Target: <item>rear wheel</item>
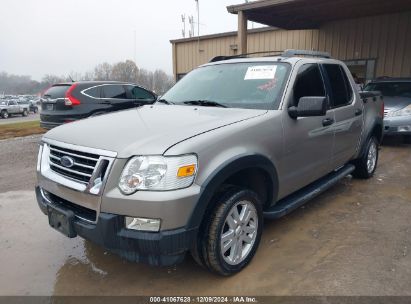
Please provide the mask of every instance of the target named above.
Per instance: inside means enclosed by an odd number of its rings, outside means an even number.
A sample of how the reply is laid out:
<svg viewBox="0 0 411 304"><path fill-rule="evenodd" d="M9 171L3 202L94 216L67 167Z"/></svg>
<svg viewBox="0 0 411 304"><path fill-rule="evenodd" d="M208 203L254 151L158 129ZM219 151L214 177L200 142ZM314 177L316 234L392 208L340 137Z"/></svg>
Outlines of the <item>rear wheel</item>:
<svg viewBox="0 0 411 304"><path fill-rule="evenodd" d="M403 142L407 144L411 144L411 135L404 135L403 140Z"/></svg>
<svg viewBox="0 0 411 304"><path fill-rule="evenodd" d="M27 110L23 110L22 115L24 117L28 116L28 111Z"/></svg>
<svg viewBox="0 0 411 304"><path fill-rule="evenodd" d="M5 110L3 110L0 114L0 115L3 119L7 119L9 117L9 113Z"/></svg>
<svg viewBox="0 0 411 304"><path fill-rule="evenodd" d="M209 220L200 234L196 249L193 254L196 261L200 263L211 271L224 276L232 275L240 271L249 264L255 253L261 238L263 219L261 203L256 193L247 189L235 187L229 188L219 196L217 205L212 212Z"/></svg>
<svg viewBox="0 0 411 304"><path fill-rule="evenodd" d="M379 152L379 147L377 139L373 136L368 141L364 155L360 158L354 161L354 165L357 167L353 173L353 176L358 178L367 179L373 176L375 171L377 167Z"/></svg>

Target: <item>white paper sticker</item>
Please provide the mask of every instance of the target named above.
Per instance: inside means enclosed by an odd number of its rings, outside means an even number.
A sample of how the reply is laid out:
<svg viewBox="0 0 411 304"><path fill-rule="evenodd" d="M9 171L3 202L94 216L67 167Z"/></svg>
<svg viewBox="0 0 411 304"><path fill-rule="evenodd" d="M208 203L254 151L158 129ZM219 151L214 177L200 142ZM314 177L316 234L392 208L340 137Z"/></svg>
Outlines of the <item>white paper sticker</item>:
<svg viewBox="0 0 411 304"><path fill-rule="evenodd" d="M245 76L244 80L257 80L270 79L274 79L275 77L276 70L277 66L275 65L272 65L268 66L253 66L249 67Z"/></svg>

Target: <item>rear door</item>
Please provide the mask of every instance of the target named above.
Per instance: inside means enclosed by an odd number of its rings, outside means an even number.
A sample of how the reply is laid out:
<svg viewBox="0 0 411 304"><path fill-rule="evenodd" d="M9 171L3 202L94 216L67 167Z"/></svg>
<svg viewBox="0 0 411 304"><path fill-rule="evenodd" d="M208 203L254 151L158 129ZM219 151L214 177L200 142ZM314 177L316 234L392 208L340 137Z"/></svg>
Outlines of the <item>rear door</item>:
<svg viewBox="0 0 411 304"><path fill-rule="evenodd" d="M132 99L128 98L128 95L124 84L109 84L101 86L101 92L102 100L106 103L111 105L111 111L116 111L129 108L134 107L134 103Z"/></svg>
<svg viewBox="0 0 411 304"><path fill-rule="evenodd" d="M64 84L60 85L55 85L49 88L44 94L41 100L42 115L49 113L50 114L57 111L63 111L72 109L72 107L65 105L65 101L66 93L71 86L70 84Z"/></svg>
<svg viewBox="0 0 411 304"><path fill-rule="evenodd" d="M301 117L294 119L290 117L287 110L283 111L284 148L284 158L281 164L282 168L283 184L282 194L289 194L303 187L330 172L330 164L333 146L334 132L328 122L334 119L333 112L327 112L325 116L313 117ZM288 103L288 107L293 106L297 106L300 98L309 96L326 97L327 94L319 65L315 63L303 64L298 70L291 97Z"/></svg>
<svg viewBox="0 0 411 304"><path fill-rule="evenodd" d="M322 66L326 81L327 86L330 93L330 105L331 109L334 113L335 119L335 123L333 126L335 133L335 138L333 150L332 163L333 167L337 168L348 162L356 153L362 130L363 118L363 112L362 102L354 92L353 85L347 76L347 72L341 64L323 64Z"/></svg>

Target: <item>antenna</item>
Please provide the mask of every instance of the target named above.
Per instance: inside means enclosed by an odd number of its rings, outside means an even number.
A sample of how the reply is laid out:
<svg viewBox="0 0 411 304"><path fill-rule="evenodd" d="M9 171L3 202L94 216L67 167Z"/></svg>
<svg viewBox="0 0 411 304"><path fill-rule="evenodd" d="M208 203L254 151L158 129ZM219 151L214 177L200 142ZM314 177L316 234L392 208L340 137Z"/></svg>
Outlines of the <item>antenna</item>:
<svg viewBox="0 0 411 304"><path fill-rule="evenodd" d="M183 15L182 13L181 18L183 24L182 35L184 39L186 35L186 22L185 24L186 17L184 13Z"/></svg>
<svg viewBox="0 0 411 304"><path fill-rule="evenodd" d="M196 4L197 12L197 27L198 43L198 50L200 53L200 13L199 0L195 0Z"/></svg>
<svg viewBox="0 0 411 304"><path fill-rule="evenodd" d="M72 75L68 75L72 83L73 82L74 83L75 82L71 76Z"/></svg>

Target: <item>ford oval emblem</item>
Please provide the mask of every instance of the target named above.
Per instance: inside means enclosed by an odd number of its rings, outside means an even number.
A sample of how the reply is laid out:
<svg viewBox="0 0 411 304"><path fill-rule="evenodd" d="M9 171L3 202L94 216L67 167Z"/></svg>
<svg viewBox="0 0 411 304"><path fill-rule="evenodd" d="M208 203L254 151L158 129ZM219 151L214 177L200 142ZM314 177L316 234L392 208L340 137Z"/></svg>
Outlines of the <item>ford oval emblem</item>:
<svg viewBox="0 0 411 304"><path fill-rule="evenodd" d="M70 168L73 166L74 166L74 161L71 157L67 156L62 156L64 157L61 157L60 161L61 165L65 167Z"/></svg>

